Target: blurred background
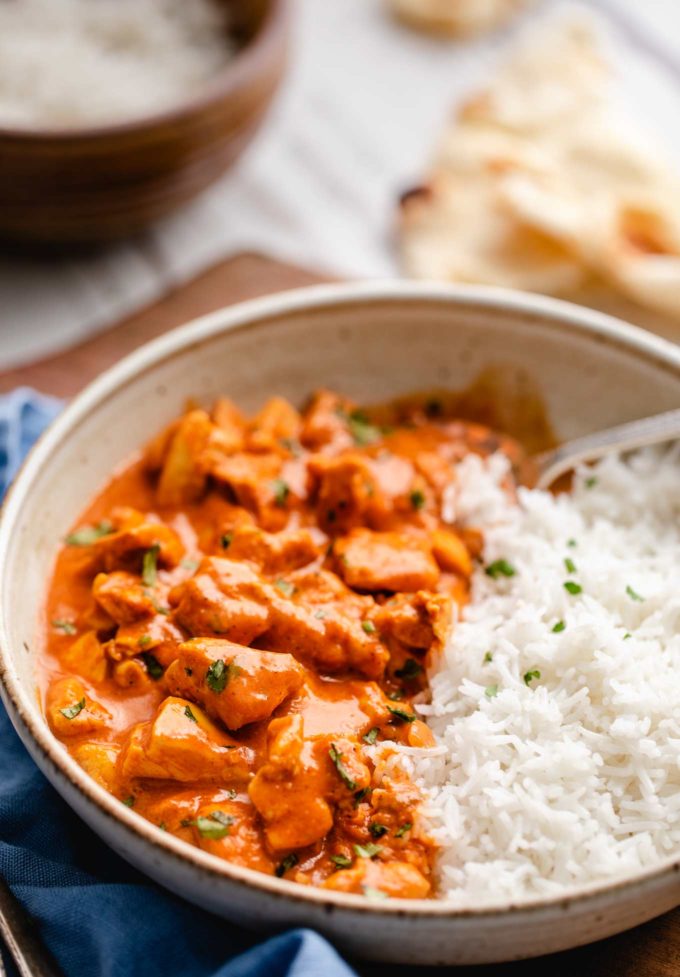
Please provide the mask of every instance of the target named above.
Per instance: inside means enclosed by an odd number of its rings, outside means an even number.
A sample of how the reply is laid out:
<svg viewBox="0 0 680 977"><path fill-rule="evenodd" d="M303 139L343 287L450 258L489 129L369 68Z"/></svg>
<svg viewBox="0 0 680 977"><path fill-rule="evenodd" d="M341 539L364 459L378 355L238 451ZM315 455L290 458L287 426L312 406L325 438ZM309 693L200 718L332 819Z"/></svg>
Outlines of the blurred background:
<svg viewBox="0 0 680 977"><path fill-rule="evenodd" d="M172 0L99 0L86 11L82 0L0 0L0 372L4 389L26 381L57 394L69 394L91 373L147 337L207 310L242 297L319 279L402 275L526 284L524 277L509 279L501 256L473 273L437 259L448 250L482 247L461 234L459 212L430 194L433 172L442 174L441 143L464 102L493 86L499 67L521 49L530 63L543 32L573 17L587 24L603 54L612 111L626 113L645 157L634 178L654 195L657 167L665 187L676 187L680 165L680 4L675 0L553 0L293 0L289 3L200 3L192 15ZM620 267L597 276L600 283L650 312L643 324L680 337L679 222L660 231L657 199L627 238L648 261L629 267L644 280L632 296ZM572 67L566 55L534 69L532 87L570 88ZM631 161L626 157L617 171L608 160L603 180L573 182L560 199L606 191L607 172L615 182ZM455 160L458 194L489 159L475 150L465 164ZM584 76L578 98L583 110L603 98L599 80ZM507 81L515 105L536 100L520 73ZM555 172L570 180L565 153L573 160L567 120ZM416 186L427 212L405 211L398 201ZM27 365L56 356L52 370L25 372ZM530 128L522 122L522 137L531 144ZM480 196L479 210L486 213L490 204ZM73 352L86 342L87 355Z"/></svg>

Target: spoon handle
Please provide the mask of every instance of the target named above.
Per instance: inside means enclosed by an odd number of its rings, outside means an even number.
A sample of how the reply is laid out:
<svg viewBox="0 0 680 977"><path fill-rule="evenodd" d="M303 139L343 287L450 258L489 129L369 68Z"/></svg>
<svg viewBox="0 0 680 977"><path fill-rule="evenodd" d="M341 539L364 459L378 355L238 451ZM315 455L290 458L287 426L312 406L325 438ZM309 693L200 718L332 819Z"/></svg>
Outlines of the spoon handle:
<svg viewBox="0 0 680 977"><path fill-rule="evenodd" d="M26 912L12 893L4 879L0 876L0 932L11 955L21 977L62 977L62 973L38 936L35 926Z"/></svg>
<svg viewBox="0 0 680 977"><path fill-rule="evenodd" d="M566 442L554 449L538 455L534 459L538 472L536 488L546 489L561 475L577 466L581 462L596 460L610 453L617 452L626 452L649 445L680 439L680 408L660 414L626 423L615 427Z"/></svg>

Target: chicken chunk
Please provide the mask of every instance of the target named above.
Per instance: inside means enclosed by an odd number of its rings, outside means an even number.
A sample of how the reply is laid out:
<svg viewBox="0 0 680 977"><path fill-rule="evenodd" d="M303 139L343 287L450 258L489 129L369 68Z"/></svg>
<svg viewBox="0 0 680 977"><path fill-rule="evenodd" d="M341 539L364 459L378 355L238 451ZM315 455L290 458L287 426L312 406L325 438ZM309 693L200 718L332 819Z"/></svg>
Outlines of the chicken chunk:
<svg viewBox="0 0 680 977"><path fill-rule="evenodd" d="M197 705L184 699L172 696L161 702L154 720L134 726L120 758L120 773L125 778L169 779L184 782L217 781L238 783L247 781L253 757L250 750L240 745L220 730Z"/></svg>
<svg viewBox="0 0 680 977"><path fill-rule="evenodd" d="M333 825L332 805L340 795L368 786L371 777L368 769L355 754L355 748L347 740L339 739L333 745L327 737L305 740L303 720L300 716L289 716L271 721L268 732L268 758L250 783L249 796L265 823L268 842L275 851L305 847L324 837Z"/></svg>
<svg viewBox="0 0 680 977"><path fill-rule="evenodd" d="M92 778L110 791L116 783L116 766L120 748L117 744L101 742L88 742L80 745L73 751L74 758Z"/></svg>
<svg viewBox="0 0 680 977"><path fill-rule="evenodd" d="M157 488L158 502L162 505L176 506L197 501L203 494L207 479L203 455L208 446L214 427L208 414L201 410L194 410L187 414L182 420L168 444Z"/></svg>
<svg viewBox="0 0 680 977"><path fill-rule="evenodd" d="M184 554L184 548L176 533L168 526L161 522L147 517L135 510L119 510L120 515L116 520L114 531L102 536L91 544L90 551L94 563L106 571L121 569L141 569L143 554L157 547L157 558L159 566L173 568L179 563Z"/></svg>
<svg viewBox="0 0 680 977"><path fill-rule="evenodd" d="M288 651L303 662L308 662L323 672L332 673L349 669L357 671L371 678L379 678L384 671L388 656L387 650L382 644L376 632L364 630L362 618L351 614L351 610L339 604L320 605L300 603L277 597L271 607L270 627L264 638L269 648L275 650Z"/></svg>
<svg viewBox="0 0 680 977"><path fill-rule="evenodd" d="M156 613L153 617L124 626L119 627L115 637L105 644L106 655L112 660L120 662L141 655L151 655L164 669L176 658L179 646L185 639L184 633L165 615Z"/></svg>
<svg viewBox="0 0 680 977"><path fill-rule="evenodd" d="M82 676L88 680L97 683L104 681L107 670L107 663L104 649L97 637L96 632L92 630L85 633L76 639L61 656L61 661L64 666L74 673Z"/></svg>
<svg viewBox="0 0 680 977"><path fill-rule="evenodd" d="M298 439L301 426L301 418L297 410L286 400L280 397L272 397L264 406L250 424L247 439L248 448L253 451L274 451L279 448L281 441L289 441Z"/></svg>
<svg viewBox="0 0 680 977"><path fill-rule="evenodd" d="M439 577L439 570L433 558L431 548L425 538L393 532L379 533L363 529L355 529L347 536L336 541L335 551L341 575L347 584L360 590L377 591L401 591L412 592L436 587Z"/></svg>
<svg viewBox="0 0 680 977"><path fill-rule="evenodd" d="M109 574L101 573L96 576L93 583L93 595L96 601L117 625L128 625L154 615L155 611L153 598L148 588L144 587L137 575L123 571L115 571Z"/></svg>
<svg viewBox="0 0 680 977"><path fill-rule="evenodd" d="M269 854L265 851L260 839L260 829L256 812L252 804L238 800L228 799L200 804L196 813L190 824L194 842L201 848L234 864L241 865L269 874L273 874L275 863Z"/></svg>
<svg viewBox="0 0 680 977"><path fill-rule="evenodd" d="M272 585L264 581L247 564L213 557L204 560L196 575L180 587L170 598L177 601L175 620L195 636L221 637L246 646L257 639L272 651L289 652L302 661L312 661L323 670L336 672L350 667L375 679L383 673L388 651L382 646L376 633L362 627L363 617L355 603L363 599L352 595L337 577L324 571L312 574L326 593L319 594L319 587L310 588L305 575L299 576L300 596L296 594L297 584L281 578ZM323 602L340 596L337 607Z"/></svg>
<svg viewBox="0 0 680 977"><path fill-rule="evenodd" d="M51 727L59 737L71 737L103 730L110 725L112 717L108 710L95 699L83 683L75 678L65 678L55 682L48 691L46 714Z"/></svg>
<svg viewBox="0 0 680 977"><path fill-rule="evenodd" d="M281 499L278 480L280 476L283 462L282 455L270 452L261 454L247 453L237 453L217 459L211 466L210 472L217 482L227 486L237 503L253 513L266 528L279 529L285 525L286 513L285 499Z"/></svg>
<svg viewBox="0 0 680 977"><path fill-rule="evenodd" d="M270 598L271 606L270 628L264 639L272 650L288 650L302 661L310 663L322 671L331 673L350 669L358 671L372 678L381 677L387 660L387 652L370 620L375 608L374 598L355 594L333 573L323 569L309 568L290 574L287 578L276 581Z"/></svg>
<svg viewBox="0 0 680 977"><path fill-rule="evenodd" d="M265 632L269 625L270 614L263 583L253 569L243 563L214 557L204 559L195 575L170 594L170 601L176 603L175 620L193 635L222 637L238 644L247 645Z"/></svg>
<svg viewBox="0 0 680 977"><path fill-rule="evenodd" d="M372 892L381 892L391 898L425 898L430 892L430 883L416 867L407 862L395 861L383 862L366 858L359 858L352 867L334 873L324 882L323 887L330 890L367 895Z"/></svg>
<svg viewBox="0 0 680 977"><path fill-rule="evenodd" d="M222 445L229 453L242 450L244 442L244 436L246 429L246 423L244 417L234 403L227 398L221 397L216 401L212 411L212 421L222 434Z"/></svg>
<svg viewBox="0 0 680 977"><path fill-rule="evenodd" d="M254 565L259 571L268 576L280 575L289 571L303 567L319 558L320 551L311 532L307 530L284 531L277 533L268 533L254 526L243 525L235 529L231 535L227 547L229 559L244 560Z"/></svg>
<svg viewBox="0 0 680 977"><path fill-rule="evenodd" d="M228 729L236 730L247 724L268 719L279 705L299 689L304 680L304 670L290 654L254 650L221 639L198 638L180 645L177 659L166 672L165 681L170 690L200 703L210 715L219 718Z"/></svg>
<svg viewBox="0 0 680 977"><path fill-rule="evenodd" d="M376 484L369 459L364 455L349 452L337 457L314 456L309 462L308 471L312 490L316 498L317 519L322 529L331 535L343 534L358 526L366 524L376 491Z"/></svg>
<svg viewBox="0 0 680 977"><path fill-rule="evenodd" d="M447 639L450 627L452 612L451 600L450 596L421 591L414 594L396 594L376 612L376 625L382 632L393 637L406 647L421 650L440 649Z"/></svg>
<svg viewBox="0 0 680 977"><path fill-rule="evenodd" d="M317 518L320 526L330 535L342 535L359 526L380 530L389 528L413 517L411 494L415 470L410 462L388 452L383 452L375 458L359 452L348 451L336 456L315 455L308 463L310 489L316 500Z"/></svg>
<svg viewBox="0 0 680 977"><path fill-rule="evenodd" d="M466 579L470 577L473 570L472 559L463 539L452 530L439 528L431 534L432 549L434 557L440 568L444 571L458 574Z"/></svg>
<svg viewBox="0 0 680 977"><path fill-rule="evenodd" d="M352 446L353 440L347 428L347 417L354 406L348 400L326 390L321 390L315 394L308 408L304 413L300 439L304 446L314 451L332 448L338 450Z"/></svg>

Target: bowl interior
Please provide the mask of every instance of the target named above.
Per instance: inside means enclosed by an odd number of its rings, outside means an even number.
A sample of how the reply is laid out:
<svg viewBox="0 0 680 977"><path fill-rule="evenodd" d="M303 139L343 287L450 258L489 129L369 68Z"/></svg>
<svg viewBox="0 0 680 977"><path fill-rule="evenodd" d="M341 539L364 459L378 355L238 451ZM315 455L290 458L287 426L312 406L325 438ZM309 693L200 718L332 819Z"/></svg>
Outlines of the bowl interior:
<svg viewBox="0 0 680 977"><path fill-rule="evenodd" d="M23 686L35 697L33 667L40 610L50 566L65 533L115 466L130 456L193 399L207 405L221 393L233 398L246 412L253 412L270 396L277 393L300 405L316 387L332 387L363 403L381 402L400 395L442 387L457 390L473 389L481 376L497 381L491 395L495 413L510 433L541 442L542 416L536 432L531 421L540 412L561 440L676 406L680 399L680 366L672 364L611 337L574 326L568 306L547 302L478 301L474 292L452 301L445 290L432 299L416 287L400 297L358 297L322 288L215 313L193 329L181 330L138 352L113 370L70 409L50 436L39 467L33 462L16 504L22 506L19 520L4 519L0 548L5 544L0 599L9 640L4 649L18 665ZM485 405L474 397L466 412L477 420ZM547 306L562 309L563 319L542 311Z"/></svg>
<svg viewBox="0 0 680 977"><path fill-rule="evenodd" d="M680 401L680 349L602 316L558 302L487 289L453 290L446 287L390 284L309 289L223 310L151 344L119 364L81 395L52 427L32 455L8 499L0 529L0 633L6 688L29 726L74 781L83 775L48 731L37 700L35 668L43 600L50 568L63 536L115 466L126 459L182 409L189 398L208 405L220 393L230 396L247 412L256 410L270 395L279 394L300 405L312 390L321 386L333 387L366 404L409 393L443 387L462 390L475 384L481 374L501 378L494 394L504 408L508 430L521 423L528 401L535 410L536 397L560 440L626 420L676 407ZM108 794L98 787L105 808Z"/></svg>

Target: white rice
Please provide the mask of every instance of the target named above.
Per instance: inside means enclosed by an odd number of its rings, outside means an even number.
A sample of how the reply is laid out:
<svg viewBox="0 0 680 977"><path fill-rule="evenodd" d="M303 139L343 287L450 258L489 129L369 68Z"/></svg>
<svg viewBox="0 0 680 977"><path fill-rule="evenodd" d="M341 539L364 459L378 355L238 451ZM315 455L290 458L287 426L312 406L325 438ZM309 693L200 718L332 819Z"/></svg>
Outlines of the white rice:
<svg viewBox="0 0 680 977"><path fill-rule="evenodd" d="M427 751L409 749L385 762L403 764L427 794L426 813L434 835L442 846L438 862L439 893L462 907L525 900L564 892L572 887L642 869L680 850L680 450L644 451L624 461L613 457L577 475L573 494L554 497L545 492L520 490L517 505L498 487L508 465L499 455L485 462L472 456L461 463L450 503L459 518L485 531L485 563L503 558L516 570L515 576L493 579L481 569L474 576L472 599L431 679L432 702L419 707L439 745ZM572 595L564 588L565 580L580 584L583 593ZM524 675L537 670L541 676L525 683ZM569 572L564 560L572 559L576 571Z"/></svg>
<svg viewBox="0 0 680 977"><path fill-rule="evenodd" d="M0 0L0 125L53 127L117 121L168 108L186 100L195 90L201 88L229 59L233 50L226 34L224 8L213 0Z"/></svg>

